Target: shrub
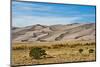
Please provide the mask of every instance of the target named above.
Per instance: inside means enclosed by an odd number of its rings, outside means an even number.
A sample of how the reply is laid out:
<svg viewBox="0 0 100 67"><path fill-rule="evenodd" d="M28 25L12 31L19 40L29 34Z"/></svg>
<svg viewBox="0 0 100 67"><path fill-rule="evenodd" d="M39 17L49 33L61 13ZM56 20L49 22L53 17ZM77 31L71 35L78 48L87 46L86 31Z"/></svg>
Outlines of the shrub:
<svg viewBox="0 0 100 67"><path fill-rule="evenodd" d="M89 53L93 53L95 51L93 49L89 49Z"/></svg>
<svg viewBox="0 0 100 67"><path fill-rule="evenodd" d="M83 51L83 49L79 49L79 53L82 53Z"/></svg>
<svg viewBox="0 0 100 67"><path fill-rule="evenodd" d="M42 59L40 58L45 57L45 55L47 55L45 50L41 49L43 48L34 47L36 48L32 48L30 51L29 56L35 59Z"/></svg>

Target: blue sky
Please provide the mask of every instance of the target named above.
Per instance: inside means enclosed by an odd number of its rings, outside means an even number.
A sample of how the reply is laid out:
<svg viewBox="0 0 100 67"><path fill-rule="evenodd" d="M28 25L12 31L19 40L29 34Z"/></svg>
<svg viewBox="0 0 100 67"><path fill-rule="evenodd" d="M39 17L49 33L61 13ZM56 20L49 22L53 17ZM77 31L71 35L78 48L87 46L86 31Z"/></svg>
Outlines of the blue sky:
<svg viewBox="0 0 100 67"><path fill-rule="evenodd" d="M79 5L59 4L42 3L36 2L19 2L13 1L12 4L12 22L13 26L20 27L32 25L36 24L49 25L62 24L77 23L95 23L95 6L85 6Z"/></svg>

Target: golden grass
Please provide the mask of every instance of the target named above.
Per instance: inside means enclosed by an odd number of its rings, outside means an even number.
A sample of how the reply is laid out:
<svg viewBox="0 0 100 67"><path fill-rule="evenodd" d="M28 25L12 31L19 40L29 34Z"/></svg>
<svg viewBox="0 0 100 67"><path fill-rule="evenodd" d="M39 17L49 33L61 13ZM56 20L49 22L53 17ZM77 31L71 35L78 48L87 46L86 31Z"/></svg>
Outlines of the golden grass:
<svg viewBox="0 0 100 67"><path fill-rule="evenodd" d="M83 61L93 61L97 60L95 58L95 52L91 53L89 53L89 50L92 49L95 51L95 42L90 42L92 41L88 42L84 42L80 41L79 42L77 41L67 42L63 41L65 42L27 42L13 43L12 48L12 65L24 65L35 64L39 64L54 63L59 63L68 62ZM38 60L34 59L31 59L31 57L29 57L29 52L31 48L32 48L34 47L39 47L45 49L47 54L47 57L43 59ZM83 52L81 53L79 53L79 49L83 49Z"/></svg>

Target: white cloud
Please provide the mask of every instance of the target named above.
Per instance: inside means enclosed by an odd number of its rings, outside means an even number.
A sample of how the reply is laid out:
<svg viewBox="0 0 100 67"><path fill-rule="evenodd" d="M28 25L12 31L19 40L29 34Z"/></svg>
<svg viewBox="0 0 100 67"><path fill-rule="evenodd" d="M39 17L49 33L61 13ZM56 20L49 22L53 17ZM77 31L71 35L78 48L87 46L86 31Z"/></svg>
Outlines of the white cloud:
<svg viewBox="0 0 100 67"><path fill-rule="evenodd" d="M44 17L40 16L21 16L17 17L14 17L13 20L13 26L25 26L37 24L48 25L62 24L66 24L75 22L81 18L79 17L56 17L42 16Z"/></svg>

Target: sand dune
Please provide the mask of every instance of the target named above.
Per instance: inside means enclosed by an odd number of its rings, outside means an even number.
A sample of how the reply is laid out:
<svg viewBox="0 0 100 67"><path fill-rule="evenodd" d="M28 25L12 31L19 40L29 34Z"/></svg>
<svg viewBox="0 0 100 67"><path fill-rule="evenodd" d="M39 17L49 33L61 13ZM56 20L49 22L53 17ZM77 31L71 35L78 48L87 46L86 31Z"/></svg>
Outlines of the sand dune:
<svg viewBox="0 0 100 67"><path fill-rule="evenodd" d="M44 41L42 42L46 41L46 42L50 41L54 41L69 40L95 40L95 23L71 23L73 24L59 25L61 24L57 25L53 25L49 26L43 25L38 24L25 27L17 28L19 27L13 27L12 30L12 37L13 41L19 41L23 42L28 41L42 41L40 42Z"/></svg>

